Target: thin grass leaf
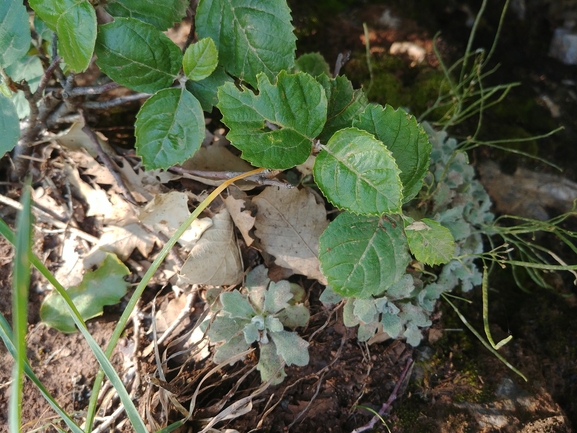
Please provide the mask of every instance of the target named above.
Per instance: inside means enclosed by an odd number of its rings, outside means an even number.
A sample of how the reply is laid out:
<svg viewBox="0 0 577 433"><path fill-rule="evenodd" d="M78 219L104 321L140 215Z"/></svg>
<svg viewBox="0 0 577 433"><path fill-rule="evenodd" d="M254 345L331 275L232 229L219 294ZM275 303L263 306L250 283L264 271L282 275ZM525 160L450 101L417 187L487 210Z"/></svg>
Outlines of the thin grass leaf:
<svg viewBox="0 0 577 433"><path fill-rule="evenodd" d="M23 390L24 369L27 362L26 353L26 344L28 301L28 295L30 280L31 228L32 224L31 205L31 189L28 181L23 188L21 201L22 207L17 219L15 243L15 253L13 271L12 299L13 303L13 325L14 331L13 340L16 351L12 377L11 392L9 403L9 431L16 433L20 431Z"/></svg>
<svg viewBox="0 0 577 433"><path fill-rule="evenodd" d="M448 298L445 294L440 294L449 304L454 310L465 325L477 338L487 349L510 369L521 377L527 382L528 380L520 371L513 366L502 356L494 349L491 346L488 342L484 340L480 334L476 331L474 327L470 324L468 322L458 309Z"/></svg>
<svg viewBox="0 0 577 433"><path fill-rule="evenodd" d="M86 340L97 359L101 367L101 371L107 376L115 388L125 408L134 430L138 433L148 433L147 429L123 384L120 378L109 361L107 356L96 342L87 329L86 325L83 320L67 292L54 277L37 258L33 256L31 261L56 289L66 302L66 307L75 323ZM16 239L6 232L6 237L9 241L14 240L17 244L19 232L17 232ZM0 232L5 233L7 227L9 232L10 231L6 224L2 221L5 224L0 224ZM26 205L23 201L24 210Z"/></svg>
<svg viewBox="0 0 577 433"><path fill-rule="evenodd" d="M24 365L24 372L37 387L43 396L54 410L64 421L73 433L83 433L83 431L69 416L54 399L35 374L28 362ZM8 322L0 312L0 337L3 341L7 349L14 358L16 357L16 348L13 343L12 338L12 330Z"/></svg>
<svg viewBox="0 0 577 433"><path fill-rule="evenodd" d="M482 282L483 318L484 328L487 338L493 349L497 350L509 342L514 336L510 335L506 338L495 344L491 334L489 326L488 313L488 270L487 266L484 266L483 278Z"/></svg>

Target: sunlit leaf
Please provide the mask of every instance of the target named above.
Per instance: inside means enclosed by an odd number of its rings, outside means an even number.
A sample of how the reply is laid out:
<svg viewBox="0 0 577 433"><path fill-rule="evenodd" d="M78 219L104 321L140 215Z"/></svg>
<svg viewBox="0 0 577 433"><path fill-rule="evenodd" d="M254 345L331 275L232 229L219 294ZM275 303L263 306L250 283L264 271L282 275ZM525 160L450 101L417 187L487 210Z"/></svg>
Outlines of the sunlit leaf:
<svg viewBox="0 0 577 433"><path fill-rule="evenodd" d="M321 262L321 269L327 278L329 284L336 293L346 297L366 298L383 293L404 275L410 259L407 242L400 225L375 217L359 216L343 212L328 227L320 238L319 253L319 258Z"/></svg>
<svg viewBox="0 0 577 433"><path fill-rule="evenodd" d="M152 25L132 18L116 18L114 22L99 26L95 50L97 57L96 63L105 74L118 83L137 91L151 93L169 87L177 77L182 61L182 54L178 46L173 43L166 35Z"/></svg>
<svg viewBox="0 0 577 433"><path fill-rule="evenodd" d="M403 192L404 202L410 201L421 190L422 180L429 168L432 146L425 131L416 121L415 117L407 113L401 108L394 110L391 106L369 105L353 122L353 126L367 131L374 135L379 140L391 151L400 170L400 178L403 185Z"/></svg>
<svg viewBox="0 0 577 433"><path fill-rule="evenodd" d="M183 58L183 69L186 76L191 80L200 81L210 76L218 65L218 53L213 40L209 38L204 38L193 44L192 44L187 48Z"/></svg>
<svg viewBox="0 0 577 433"><path fill-rule="evenodd" d="M360 214L369 214L380 215L384 213L395 213L400 211L402 198L402 187L399 175L399 170L391 153L384 145L370 134L356 128L346 128L335 133L317 157L315 162L313 171L315 179L321 190L328 200L336 206Z"/></svg>
<svg viewBox="0 0 577 433"><path fill-rule="evenodd" d="M96 271L87 271L80 285L68 289L68 293L81 315L85 320L101 315L105 305L113 305L119 302L126 293L128 284L124 279L130 272L114 255L108 254ZM41 320L49 326L53 327L63 332L72 332L77 331L74 322L68 313L64 300L58 293L54 292L45 298L40 310Z"/></svg>
<svg viewBox="0 0 577 433"><path fill-rule="evenodd" d="M201 0L198 5L196 13L196 28L199 38L209 37L213 39L218 50L220 63L231 75L241 78L253 86L257 86L257 75L262 72L271 80L282 70L289 70L294 63L294 56L296 38L291 23L290 11L285 0L269 0L256 2L252 0Z"/></svg>
<svg viewBox="0 0 577 433"><path fill-rule="evenodd" d="M264 73L258 76L257 94L244 86L241 91L232 83L227 83L218 89L218 107L223 115L222 121L231 129L227 137L233 145L242 151L242 157L257 166L273 169L285 169L303 163L311 153L312 141L322 129L326 118L327 102L322 86L311 76L304 73L288 74L283 70L273 85Z"/></svg>
<svg viewBox="0 0 577 433"><path fill-rule="evenodd" d="M182 88L171 88L159 91L145 102L138 113L135 125L136 147L138 155L142 157L144 165L147 169L167 168L191 157L200 147L205 136L204 116L199 102L190 92Z"/></svg>

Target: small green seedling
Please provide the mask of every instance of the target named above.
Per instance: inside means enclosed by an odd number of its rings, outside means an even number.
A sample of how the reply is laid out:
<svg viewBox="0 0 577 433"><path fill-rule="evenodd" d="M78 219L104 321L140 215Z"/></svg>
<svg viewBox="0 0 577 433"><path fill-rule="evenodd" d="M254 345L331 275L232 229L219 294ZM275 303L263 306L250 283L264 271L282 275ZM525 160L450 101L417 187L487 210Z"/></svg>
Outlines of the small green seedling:
<svg viewBox="0 0 577 433"><path fill-rule="evenodd" d="M237 290L221 293L219 311L210 323L207 321L205 326L210 326L207 334L212 342L225 342L217 348L213 359L215 363L221 363L248 349L254 342L258 345L260 352L257 368L260 372L262 380L277 384L283 381L285 376L284 365L292 365L303 366L309 363L308 343L295 333L284 329L307 326L309 318L309 309L301 302L304 292L302 288L285 280L274 283L268 278L266 268L260 264L248 274L245 287L241 291Z"/></svg>

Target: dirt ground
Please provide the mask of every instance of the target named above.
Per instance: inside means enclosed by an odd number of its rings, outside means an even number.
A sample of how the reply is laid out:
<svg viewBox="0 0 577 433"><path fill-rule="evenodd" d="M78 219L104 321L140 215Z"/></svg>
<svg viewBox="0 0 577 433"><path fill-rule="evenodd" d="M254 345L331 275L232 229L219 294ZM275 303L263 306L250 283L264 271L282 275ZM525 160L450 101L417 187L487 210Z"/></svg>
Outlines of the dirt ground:
<svg viewBox="0 0 577 433"><path fill-rule="evenodd" d="M184 343L176 337L159 348L169 358L167 381L172 395L186 408L197 388L195 420L212 417L226 404L253 396L247 404L236 409L245 415L218 423L214 428L250 432L350 432L367 424L398 386L398 397L384 417L384 423L377 421L372 432L571 432L577 423L577 292L571 278L557 278L556 292L529 286L530 293L517 288L507 272L493 275L489 316L496 341L512 333L514 339L499 352L529 379L526 383L492 355L465 327L448 304L440 304L422 344L415 349L398 340L369 345L356 341L355 332L343 327L341 311L327 310L318 300L322 288L308 281L301 281L307 289L312 321L301 336L310 341L310 363L305 367L289 367L283 384L259 392L260 376L254 369L257 360L252 354L246 361L211 375L211 363L197 354L177 355ZM453 6L426 22L416 11L415 2L405 2L405 8L391 2L390 12L404 24L396 31L379 28L374 17L381 17L388 7L381 4L358 7L345 3L341 9L321 19L304 5L295 6L295 23L302 33L302 49L319 49L331 60L344 49L362 55L362 21L376 29L372 44L377 56L395 40L412 40L427 48L427 62L436 67L431 51L432 35L444 25L442 45L448 61L462 49L467 29L462 10ZM516 58L528 59L531 53L535 62L507 63L507 51L518 42L525 25L512 19L512 24L504 34L497 60L503 62L507 81L521 80L526 88L512 95L513 101L539 101L539 95L547 91L562 108L562 117L554 119L542 104L534 103L521 121L499 121L523 128L532 135L547 132L531 128L548 128L562 123L567 129L556 138L545 139L546 156L565 169L564 176L577 182L577 147L566 147L575 138L577 103L561 96L562 81L577 71L546 58L546 45L530 41L515 48ZM30 295L28 354L33 370L64 408L82 422L97 364L80 334L62 334L39 323L39 307L45 295L35 273ZM163 390L145 379L156 367L153 354L146 352L152 337L131 324L112 359L119 372L141 378L140 384L130 378L140 409L148 408L158 422L167 413L163 408ZM31 382L25 384L24 431L56 431L50 424L58 420ZM0 238L0 311L11 321L10 279L12 251L6 240ZM140 322L145 327L151 323L154 296L158 306L177 297L172 290L155 284L147 290L140 306ZM89 321L89 330L104 348L124 306L106 308L103 317ZM12 358L2 346L0 356L0 432L5 430ZM36 231L35 249L52 270L58 268L57 254L61 245ZM520 164L547 172L551 169L496 153L478 151L471 156L475 162L493 157L510 173ZM477 290L464 296L473 302L458 307L476 329L482 331L481 296ZM176 335L186 335L203 308L200 298L196 298L191 319L183 324ZM102 393L107 416L118 404L111 393ZM490 35L496 17L490 13L481 32L481 40ZM18 187L8 183L0 185L1 193L17 199ZM135 252L129 267L136 275L142 259ZM1 181L7 181L11 167L2 161ZM8 224L14 224L14 212L0 208ZM200 423L192 422L180 431L200 432ZM126 422L118 421L114 431L131 432ZM552 24L539 21L545 40ZM83 229L90 233L97 229L87 217ZM575 263L573 251L560 252L569 263ZM142 349L137 360L132 355L135 343ZM173 421L182 417L172 408L168 415ZM577 221L569 220L566 228L577 231ZM406 380L399 381L405 367L410 366ZM502 112L492 111L488 116L493 121ZM531 122L532 117L546 117L542 123ZM454 134L466 134L466 124Z"/></svg>

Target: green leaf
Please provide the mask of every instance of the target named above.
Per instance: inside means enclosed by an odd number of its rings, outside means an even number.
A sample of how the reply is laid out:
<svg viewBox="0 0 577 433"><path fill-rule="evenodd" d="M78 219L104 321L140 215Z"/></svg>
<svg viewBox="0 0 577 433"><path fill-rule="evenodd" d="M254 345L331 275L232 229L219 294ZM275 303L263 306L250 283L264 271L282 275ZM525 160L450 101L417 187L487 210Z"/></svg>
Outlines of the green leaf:
<svg viewBox="0 0 577 433"><path fill-rule="evenodd" d="M455 243L450 230L434 220L424 218L420 221L417 221L412 223L405 228L405 232L409 245L411 251L419 261L429 265L435 265L447 263L453 258L455 251Z"/></svg>
<svg viewBox="0 0 577 433"><path fill-rule="evenodd" d="M292 365L303 366L307 365L309 361L309 356L308 349L309 343L304 340L295 332L290 332L282 330L284 331L270 333L276 346L278 355L283 358L288 366Z"/></svg>
<svg viewBox="0 0 577 433"><path fill-rule="evenodd" d="M221 294L220 299L222 303L223 307L223 311L227 313L230 317L235 318L249 319L256 315L256 313L251 305L247 299L238 290L234 290L231 292L225 292Z"/></svg>
<svg viewBox="0 0 577 433"><path fill-rule="evenodd" d="M126 293L128 284L123 278L129 274L129 269L114 255L107 253L106 257L97 270L87 272L79 286L68 288L68 293L84 320L101 315L103 311L103 306L117 304ZM76 327L66 308L64 299L57 292L52 292L43 302L40 309L41 320L49 326L68 333L76 331Z"/></svg>
<svg viewBox="0 0 577 433"><path fill-rule="evenodd" d="M59 53L70 68L76 72L82 72L88 67L94 51L97 31L97 23L95 10L88 0L61 0L53 2L48 2L41 0L30 0L30 5L35 12L58 36L58 45Z"/></svg>
<svg viewBox="0 0 577 433"><path fill-rule="evenodd" d="M211 342L227 341L242 330L248 321L249 320L241 320L225 316L217 316L211 324L208 330L207 335Z"/></svg>
<svg viewBox="0 0 577 433"><path fill-rule="evenodd" d="M345 297L367 298L373 295L381 294L402 277L410 260L406 238L400 225L375 217L359 216L344 212L331 222L320 238L319 257L323 274L327 277L329 284L335 292Z"/></svg>
<svg viewBox="0 0 577 433"><path fill-rule="evenodd" d="M190 158L200 147L205 136L204 116L199 102L190 92L182 88L170 88L159 91L145 102L138 113L135 125L136 146L137 154L142 157L144 166L148 169L166 168Z"/></svg>
<svg viewBox="0 0 577 433"><path fill-rule="evenodd" d="M242 151L242 157L257 166L273 169L286 169L305 162L311 151L312 141L322 129L326 118L327 102L323 89L310 75L303 73L291 74L281 71L274 86L263 73L258 76L258 95L245 87L241 91L233 83L227 83L218 90L218 107L223 115L222 121L231 129L227 136L233 145Z"/></svg>
<svg viewBox="0 0 577 433"><path fill-rule="evenodd" d="M218 347L214 354L213 361L215 364L219 364L225 362L235 356L247 350L251 346L246 341L243 333L233 336L230 340L223 344Z"/></svg>
<svg viewBox="0 0 577 433"><path fill-rule="evenodd" d="M383 331L387 333L390 337L394 339L398 337L403 329L403 323L401 319L396 314L388 313L383 313L381 318L381 322L383 326Z"/></svg>
<svg viewBox="0 0 577 433"><path fill-rule="evenodd" d="M186 15L186 11L189 4L189 0L164 0L160 5L158 1L152 0L108 0L105 8L110 15L117 17L134 18L152 25L158 29L163 31L173 26L175 22L180 22L182 18Z"/></svg>
<svg viewBox="0 0 577 433"><path fill-rule="evenodd" d="M394 110L391 106L369 105L362 114L353 121L353 126L368 131L385 144L392 153L401 172L400 176L403 187L404 203L415 197L422 187L422 180L429 168L432 146L425 131L417 122L415 117L400 109Z"/></svg>
<svg viewBox="0 0 577 433"><path fill-rule="evenodd" d="M321 54L317 52L303 54L298 57L295 63L297 70L304 72L316 77L324 73L328 77L330 74L330 67Z"/></svg>
<svg viewBox="0 0 577 433"><path fill-rule="evenodd" d="M35 56L24 56L5 69L6 73L15 81L26 80L30 88L31 92L35 92L38 87L41 78L44 72L40 59ZM12 96L12 101L16 109L19 118L22 119L30 114L30 106L22 91L19 91Z"/></svg>
<svg viewBox="0 0 577 433"><path fill-rule="evenodd" d="M328 102L327 120L324 128L319 137L322 143L328 141L336 131L348 127L353 126L353 119L360 114L364 110L368 103L365 93L362 89L354 90L350 81L344 76L338 76L333 79L324 74L317 77L317 79L324 89Z"/></svg>
<svg viewBox="0 0 577 433"><path fill-rule="evenodd" d="M347 128L336 132L316 158L313 170L315 180L328 200L339 208L348 210L354 213L380 215L384 213L396 213L400 211L402 198L402 186L399 177L399 170L391 153L384 145L367 132L356 128Z"/></svg>
<svg viewBox="0 0 577 433"><path fill-rule="evenodd" d="M277 353L276 347L273 341L268 344L261 344L260 347L259 361L257 365L257 369L260 373L262 382L265 382L271 379L271 385L276 385L281 383L286 376L283 363Z"/></svg>
<svg viewBox="0 0 577 433"><path fill-rule="evenodd" d="M22 2L14 0L7 0L0 3L0 48L0 67L4 68L8 66L25 55L30 47L31 40L29 20L26 8Z"/></svg>
<svg viewBox="0 0 577 433"><path fill-rule="evenodd" d="M356 299L352 297L348 297L345 304L343 308L343 322L346 327L352 327L356 326L360 324L359 318L354 315L354 306Z"/></svg>
<svg viewBox="0 0 577 433"><path fill-rule="evenodd" d="M220 62L231 75L241 78L253 86L257 86L257 75L262 72L266 74L271 81L281 70L288 70L293 66L296 46L296 40L291 23L290 11L285 0L271 0L255 2L254 0L200 0L196 14L196 28L199 38L209 37L213 39L218 50Z"/></svg>
<svg viewBox="0 0 577 433"><path fill-rule="evenodd" d="M289 282L285 280L282 280L277 283L271 282L267 291L265 295L265 311L273 315L289 305L288 303L293 297L290 286Z"/></svg>
<svg viewBox="0 0 577 433"><path fill-rule="evenodd" d="M213 108L218 102L218 93L217 95L218 88L228 82L232 83L234 80L225 72L223 67L219 66L215 70L210 76L200 81L195 81L187 80L185 85L187 89L198 99L201 104L203 110L208 113L212 112Z"/></svg>
<svg viewBox="0 0 577 433"><path fill-rule="evenodd" d="M11 101L11 100L2 94L0 94L0 158L7 152L11 151L16 145L19 139L20 135L19 121L15 106Z"/></svg>
<svg viewBox="0 0 577 433"><path fill-rule="evenodd" d="M213 40L209 38L200 39L197 43L191 45L187 48L183 58L183 69L186 76L191 80L200 81L210 76L218 65L218 53Z"/></svg>
<svg viewBox="0 0 577 433"><path fill-rule="evenodd" d="M29 177L24 186L20 202L21 210L18 215L16 223L13 264L12 271L13 275L12 290L12 307L14 330L13 337L16 350L16 357L13 367L11 391L9 399L9 431L20 431L21 423L24 375L24 371L27 360L26 336L28 328L28 309L30 282L30 267L32 254L31 250L32 242L32 235L31 190Z"/></svg>
<svg viewBox="0 0 577 433"><path fill-rule="evenodd" d="M72 6L62 13L57 22L56 30L58 37L58 49L60 54L69 67L76 72L81 72L87 69L94 52L97 30L97 23L95 11L91 4L87 0Z"/></svg>
<svg viewBox="0 0 577 433"><path fill-rule="evenodd" d="M309 310L306 306L302 304L296 305L290 305L278 313L277 316L283 325L289 328L304 327L308 322L310 318L310 314Z"/></svg>
<svg viewBox="0 0 577 433"><path fill-rule="evenodd" d="M99 26L95 52L98 57L96 62L103 72L119 84L140 92L153 93L161 89L170 87L178 75L182 61L182 55L180 49L163 33L150 24L131 18L116 18L114 22Z"/></svg>

